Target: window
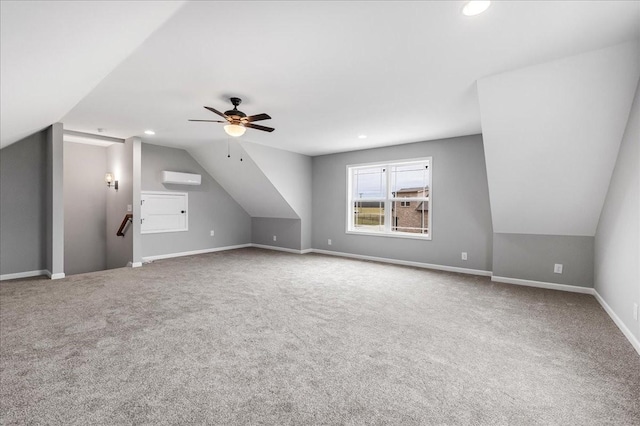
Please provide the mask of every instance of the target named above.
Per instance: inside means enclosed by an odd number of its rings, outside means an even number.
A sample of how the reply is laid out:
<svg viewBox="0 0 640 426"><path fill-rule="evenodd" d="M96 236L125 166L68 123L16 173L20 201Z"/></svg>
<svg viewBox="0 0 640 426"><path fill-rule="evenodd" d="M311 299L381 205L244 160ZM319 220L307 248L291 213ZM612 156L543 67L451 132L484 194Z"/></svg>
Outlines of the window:
<svg viewBox="0 0 640 426"><path fill-rule="evenodd" d="M347 216L347 232L380 235L431 239L431 186L432 158L426 158L377 164L353 165L347 167L348 189Z"/></svg>

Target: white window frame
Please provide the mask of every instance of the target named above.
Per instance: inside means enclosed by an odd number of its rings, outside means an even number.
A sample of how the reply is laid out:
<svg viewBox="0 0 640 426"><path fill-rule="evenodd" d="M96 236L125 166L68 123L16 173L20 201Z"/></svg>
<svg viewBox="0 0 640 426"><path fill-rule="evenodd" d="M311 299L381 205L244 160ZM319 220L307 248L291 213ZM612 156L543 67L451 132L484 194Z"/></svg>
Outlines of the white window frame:
<svg viewBox="0 0 640 426"><path fill-rule="evenodd" d="M432 226L433 218L433 161L432 157L417 158L379 162L346 165L347 187L346 229L345 234L376 236L383 237L402 238L426 240L432 240L433 230ZM391 193L391 173L388 173L392 166L397 166L409 164L419 162L428 162L428 169L429 194L426 202L428 203L427 234L418 234L391 230L392 214L392 202L397 201L399 206L401 201L414 201L421 202L424 198L412 197L393 197ZM361 199L355 200L352 197L352 169L357 168L365 168L368 167L383 167L386 171L385 175L386 179L386 196L382 198ZM384 231L358 230L353 226L354 210L354 205L355 201L374 202L381 202L384 206Z"/></svg>

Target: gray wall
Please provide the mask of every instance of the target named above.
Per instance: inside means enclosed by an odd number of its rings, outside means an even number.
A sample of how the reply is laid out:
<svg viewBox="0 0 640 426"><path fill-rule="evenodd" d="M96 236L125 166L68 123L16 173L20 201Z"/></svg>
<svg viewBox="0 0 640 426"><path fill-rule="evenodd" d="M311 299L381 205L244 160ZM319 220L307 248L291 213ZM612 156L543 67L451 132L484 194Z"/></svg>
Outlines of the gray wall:
<svg viewBox="0 0 640 426"><path fill-rule="evenodd" d="M246 212L185 150L158 146L142 143L142 191L165 191L188 192L189 228L188 232L178 232L151 234L141 235L142 249L142 256L161 255L251 243L251 218ZM202 184L198 186L167 184L161 184L161 174L162 170L202 174ZM210 229L215 231L214 237L210 237Z"/></svg>
<svg viewBox="0 0 640 426"><path fill-rule="evenodd" d="M595 240L595 287L597 291L636 338L640 340L640 322L633 320L633 302L640 304L640 159L640 86L636 92L625 134L621 143L617 160L598 225Z"/></svg>
<svg viewBox="0 0 640 426"><path fill-rule="evenodd" d="M129 138L124 144L116 143L107 148L107 172L113 173L115 179L119 181L119 191L112 189L107 190L107 215L106 219L107 263L107 269L125 267L133 258L133 227L129 224L124 237L115 235L124 217L128 213L127 206L133 204L133 141ZM102 180L104 181L104 174Z"/></svg>
<svg viewBox="0 0 640 426"><path fill-rule="evenodd" d="M46 250L47 210L46 206L47 176L47 128L0 150L0 275L43 270L47 269Z"/></svg>
<svg viewBox="0 0 640 426"><path fill-rule="evenodd" d="M132 139L133 159L133 181L132 185L133 195L133 204L132 239L132 267L142 266L142 251L141 228L141 221L135 218L141 218L141 213L142 161L142 143L140 137L133 137Z"/></svg>
<svg viewBox="0 0 640 426"><path fill-rule="evenodd" d="M318 249L418 262L490 271L492 266L492 228L482 135L462 137L313 157L313 193L312 246ZM432 156L433 203L432 222L433 236L431 241L386 237L346 234L346 165L353 164L424 157ZM468 261L462 261L460 255L464 251L468 253ZM332 239L332 246L327 245L327 239Z"/></svg>
<svg viewBox="0 0 640 426"><path fill-rule="evenodd" d="M47 230L47 242L46 246L47 256L47 269L51 274L52 278L64 278L64 204L63 169L64 171L63 158L64 147L63 138L63 127L62 123L54 123L47 130Z"/></svg>
<svg viewBox="0 0 640 426"><path fill-rule="evenodd" d="M64 271L68 275L107 269L106 256L106 200L108 189L104 181L107 163L107 151L105 147L68 142L64 142L64 219L65 223L64 230L65 249L64 254Z"/></svg>
<svg viewBox="0 0 640 426"><path fill-rule="evenodd" d="M594 238L589 236L562 236L497 233L494 235L493 252L493 275L496 276L586 287L593 287L593 266ZM557 274L553 272L555 263L563 264L563 274Z"/></svg>
<svg viewBox="0 0 640 426"><path fill-rule="evenodd" d="M301 227L302 221L299 219L273 218L268 218L252 217L251 222L252 238L251 243L300 250L301 250ZM273 236L276 236L276 241L273 241Z"/></svg>

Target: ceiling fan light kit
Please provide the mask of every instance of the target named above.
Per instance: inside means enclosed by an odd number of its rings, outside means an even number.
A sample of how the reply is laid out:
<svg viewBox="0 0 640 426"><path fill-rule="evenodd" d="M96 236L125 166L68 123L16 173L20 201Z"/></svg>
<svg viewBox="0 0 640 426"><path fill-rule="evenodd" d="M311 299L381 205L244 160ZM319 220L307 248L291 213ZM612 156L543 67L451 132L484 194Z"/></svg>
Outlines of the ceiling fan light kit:
<svg viewBox="0 0 640 426"><path fill-rule="evenodd" d="M243 135L248 127L249 128L268 132L272 132L276 129L252 123L256 121L271 119L269 115L264 113L248 116L243 112L237 109L242 101L240 98L232 97L230 100L234 107L234 108L223 113L211 107L204 106L204 108L224 118L227 121L215 120L208 120L192 119L188 121L208 122L227 123L224 127L225 132L232 137L238 137Z"/></svg>
<svg viewBox="0 0 640 426"><path fill-rule="evenodd" d="M245 127L241 125L232 124L224 125L224 129L227 134L234 137L238 137L243 135L246 131Z"/></svg>
<svg viewBox="0 0 640 426"><path fill-rule="evenodd" d="M464 7L462 13L466 16L474 16L478 15L482 13L488 9L492 1L484 0L473 0L467 2Z"/></svg>

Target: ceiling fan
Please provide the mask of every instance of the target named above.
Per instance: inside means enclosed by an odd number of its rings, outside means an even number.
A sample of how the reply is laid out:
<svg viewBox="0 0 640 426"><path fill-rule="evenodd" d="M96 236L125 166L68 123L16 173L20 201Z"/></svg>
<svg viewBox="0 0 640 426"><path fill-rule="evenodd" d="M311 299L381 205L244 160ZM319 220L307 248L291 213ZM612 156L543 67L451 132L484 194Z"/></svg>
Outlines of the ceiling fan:
<svg viewBox="0 0 640 426"><path fill-rule="evenodd" d="M243 135L247 128L251 128L268 132L272 132L276 129L252 123L256 121L271 119L269 115L264 113L248 116L243 112L237 109L242 101L241 98L233 97L229 99L235 108L222 113L212 107L204 106L204 108L224 118L227 121L215 120L207 120L191 119L188 121L227 123L224 127L226 133L232 136L238 137Z"/></svg>

